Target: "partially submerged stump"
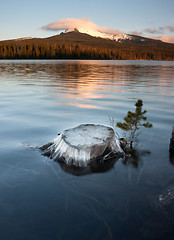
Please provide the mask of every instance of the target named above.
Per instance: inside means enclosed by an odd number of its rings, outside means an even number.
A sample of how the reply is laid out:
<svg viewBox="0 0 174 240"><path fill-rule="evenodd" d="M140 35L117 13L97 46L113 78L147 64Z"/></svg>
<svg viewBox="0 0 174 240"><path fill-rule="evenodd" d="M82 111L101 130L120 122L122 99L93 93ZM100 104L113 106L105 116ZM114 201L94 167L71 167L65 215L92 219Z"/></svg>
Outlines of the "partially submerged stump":
<svg viewBox="0 0 174 240"><path fill-rule="evenodd" d="M114 130L112 128L101 125L87 124L83 124L71 129L66 130L62 133L57 136L53 141L39 148L43 151L43 155L47 156L54 160L62 161L68 165L72 165L80 167L86 167L91 161L103 158L105 160L110 157L110 153L117 155L124 155L124 153L120 146L120 142L115 136Z"/></svg>

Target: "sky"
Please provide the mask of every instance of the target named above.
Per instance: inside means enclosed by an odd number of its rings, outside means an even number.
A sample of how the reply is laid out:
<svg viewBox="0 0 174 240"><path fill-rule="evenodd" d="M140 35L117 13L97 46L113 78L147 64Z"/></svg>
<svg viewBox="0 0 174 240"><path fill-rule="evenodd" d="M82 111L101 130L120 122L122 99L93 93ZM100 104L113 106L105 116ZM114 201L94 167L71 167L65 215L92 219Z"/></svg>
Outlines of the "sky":
<svg viewBox="0 0 174 240"><path fill-rule="evenodd" d="M50 1L42 0L0 0L0 40L15 39L25 37L46 37L58 34L63 31L58 28L51 29L44 26L50 26L50 24L54 23L54 27L57 21L69 19L85 19L101 29L109 30L115 32L120 32L158 39L168 42L174 43L174 0L105 0L89 0L85 1L81 0L68 0L64 1L60 0L48 0Z"/></svg>

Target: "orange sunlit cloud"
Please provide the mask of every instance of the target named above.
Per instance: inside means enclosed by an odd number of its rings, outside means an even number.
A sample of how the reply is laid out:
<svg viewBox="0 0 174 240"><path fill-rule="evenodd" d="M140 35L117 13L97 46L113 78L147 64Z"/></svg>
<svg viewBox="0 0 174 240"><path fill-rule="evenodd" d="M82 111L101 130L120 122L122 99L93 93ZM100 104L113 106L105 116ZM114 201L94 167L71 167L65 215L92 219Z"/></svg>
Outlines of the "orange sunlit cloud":
<svg viewBox="0 0 174 240"><path fill-rule="evenodd" d="M147 36L150 38L163 41L164 42L170 43L174 43L174 36L165 35L161 36L155 36L151 35L153 36Z"/></svg>

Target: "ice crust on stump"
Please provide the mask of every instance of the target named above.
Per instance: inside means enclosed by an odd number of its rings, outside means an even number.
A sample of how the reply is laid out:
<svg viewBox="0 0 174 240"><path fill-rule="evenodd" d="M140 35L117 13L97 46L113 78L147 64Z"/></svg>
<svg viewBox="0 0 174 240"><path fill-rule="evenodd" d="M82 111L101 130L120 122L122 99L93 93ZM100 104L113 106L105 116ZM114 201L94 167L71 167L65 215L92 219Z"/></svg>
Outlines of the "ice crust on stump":
<svg viewBox="0 0 174 240"><path fill-rule="evenodd" d="M69 129L58 135L52 142L42 146L40 149L43 150L43 155L49 156L51 159L55 160L62 161L69 165L74 165L80 167L85 167L92 161L100 157L104 157L107 161L107 153L111 152L118 155L123 154L123 150L121 149L119 140L115 137L115 133L113 129L109 127L101 125L87 124L83 124L73 128Z"/></svg>

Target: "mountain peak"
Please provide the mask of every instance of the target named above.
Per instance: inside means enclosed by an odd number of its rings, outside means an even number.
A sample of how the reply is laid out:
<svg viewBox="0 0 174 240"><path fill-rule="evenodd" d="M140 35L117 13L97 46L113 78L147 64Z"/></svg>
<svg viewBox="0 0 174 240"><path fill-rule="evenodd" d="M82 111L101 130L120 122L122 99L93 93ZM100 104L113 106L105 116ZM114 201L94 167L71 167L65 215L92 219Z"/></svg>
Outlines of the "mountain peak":
<svg viewBox="0 0 174 240"><path fill-rule="evenodd" d="M65 33L74 32L84 33L94 37L97 37L107 39L114 40L118 42L122 42L126 40L132 40L133 37L131 35L122 33L115 34L107 33L102 32L98 30L90 30L83 28L70 28L65 31Z"/></svg>
<svg viewBox="0 0 174 240"><path fill-rule="evenodd" d="M92 40L92 38L96 38L101 41L102 39L105 40L111 40L113 44L116 43L125 43L142 45L149 46L147 45L156 46L173 45L168 43L163 42L160 40L155 40L150 38L146 38L141 36L126 34L122 33L114 34L106 34L102 32L98 31L93 31L93 32L86 30L74 28L75 29L70 29L65 31L65 33L61 33L64 35L64 38L74 38L79 38L84 42L83 40L88 41ZM76 35L79 34L79 36Z"/></svg>

